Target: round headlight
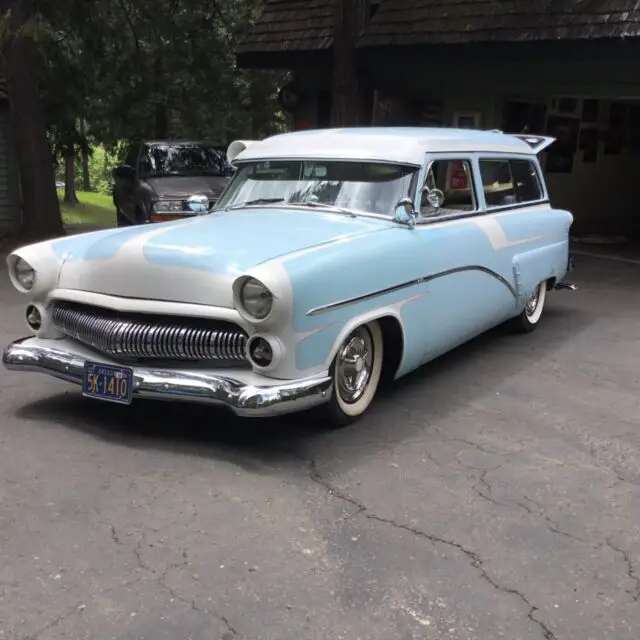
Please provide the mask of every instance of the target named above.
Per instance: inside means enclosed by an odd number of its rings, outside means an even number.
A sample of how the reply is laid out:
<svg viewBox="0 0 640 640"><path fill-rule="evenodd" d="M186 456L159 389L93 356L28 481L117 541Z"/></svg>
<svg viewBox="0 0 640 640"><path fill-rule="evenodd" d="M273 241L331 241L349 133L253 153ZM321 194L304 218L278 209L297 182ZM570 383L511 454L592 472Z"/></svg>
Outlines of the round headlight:
<svg viewBox="0 0 640 640"><path fill-rule="evenodd" d="M245 312L252 317L256 319L261 320L267 317L271 311L273 303L273 297L268 288L255 278L249 278L244 283L240 291L240 301Z"/></svg>
<svg viewBox="0 0 640 640"><path fill-rule="evenodd" d="M33 288L35 281L35 271L26 261L18 257L14 265L14 274L17 282L27 291Z"/></svg>

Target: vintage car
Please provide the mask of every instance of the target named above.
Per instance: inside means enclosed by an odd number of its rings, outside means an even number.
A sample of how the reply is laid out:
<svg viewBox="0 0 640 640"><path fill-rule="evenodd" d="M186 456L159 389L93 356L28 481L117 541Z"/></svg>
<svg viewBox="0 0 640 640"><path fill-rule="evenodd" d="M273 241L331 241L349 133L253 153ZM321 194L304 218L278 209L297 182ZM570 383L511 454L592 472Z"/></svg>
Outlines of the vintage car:
<svg viewBox="0 0 640 640"><path fill-rule="evenodd" d="M549 290L574 286L562 281L570 269L569 238L572 214L551 207L537 154L554 140L543 137L509 135L493 131L417 128L354 128L287 133L259 141L234 141L226 152L237 171L211 214L175 222L100 231L25 246L8 255L11 283L26 296L25 319L33 334L6 347L2 360L9 369L42 372L79 385L87 397L127 404L138 397L220 404L243 416L267 416L316 407L336 426L353 421L367 410L382 382L396 379L504 321L523 333L539 325Z"/></svg>

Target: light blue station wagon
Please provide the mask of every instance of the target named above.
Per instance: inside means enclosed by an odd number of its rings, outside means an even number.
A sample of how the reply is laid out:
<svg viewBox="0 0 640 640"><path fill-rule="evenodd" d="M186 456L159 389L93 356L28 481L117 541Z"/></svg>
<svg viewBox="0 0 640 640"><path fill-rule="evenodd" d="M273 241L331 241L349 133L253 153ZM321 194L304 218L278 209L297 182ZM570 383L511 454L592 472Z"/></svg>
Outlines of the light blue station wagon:
<svg viewBox="0 0 640 640"><path fill-rule="evenodd" d="M2 353L8 369L39 371L79 385L85 396L127 405L138 397L220 404L243 416L269 416L316 407L326 412L329 425L342 425L357 419L369 408L381 383L400 377L496 325L507 322L523 333L539 325L549 290L574 287L563 281L570 269L569 238L572 214L551 207L537 155L554 139L489 131L418 128L358 128L296 132L257 141L234 141L226 154L237 170L211 214L181 221L88 233L21 247L7 257L12 284L28 298L24 315L33 335L10 344Z"/></svg>

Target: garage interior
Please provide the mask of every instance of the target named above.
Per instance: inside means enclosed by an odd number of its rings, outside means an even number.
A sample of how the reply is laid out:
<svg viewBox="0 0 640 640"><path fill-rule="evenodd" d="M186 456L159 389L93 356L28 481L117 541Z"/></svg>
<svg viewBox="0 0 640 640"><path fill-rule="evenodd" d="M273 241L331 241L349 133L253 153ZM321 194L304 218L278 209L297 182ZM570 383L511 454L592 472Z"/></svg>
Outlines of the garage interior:
<svg viewBox="0 0 640 640"><path fill-rule="evenodd" d="M575 212L574 235L606 236L608 240L640 241L640 222L638 218L638 182L640 175L640 99L635 99L562 96L545 99L526 98L515 96L504 102L502 130L512 132L528 132L554 136L557 140L541 157L553 205Z"/></svg>

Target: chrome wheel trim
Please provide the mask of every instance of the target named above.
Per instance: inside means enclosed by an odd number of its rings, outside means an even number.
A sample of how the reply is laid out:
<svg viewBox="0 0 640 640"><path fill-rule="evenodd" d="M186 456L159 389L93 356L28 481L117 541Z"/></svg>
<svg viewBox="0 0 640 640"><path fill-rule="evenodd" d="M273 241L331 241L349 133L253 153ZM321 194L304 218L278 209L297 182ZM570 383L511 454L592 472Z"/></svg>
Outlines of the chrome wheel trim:
<svg viewBox="0 0 640 640"><path fill-rule="evenodd" d="M360 400L368 387L373 372L374 354L373 340L369 329L365 327L358 327L347 339L339 350L336 362L336 383L337 391L342 401L348 404L354 404Z"/></svg>
<svg viewBox="0 0 640 640"><path fill-rule="evenodd" d="M528 318L534 315L540 302L540 291L542 285L538 285L530 299L526 302L525 307L525 312Z"/></svg>

